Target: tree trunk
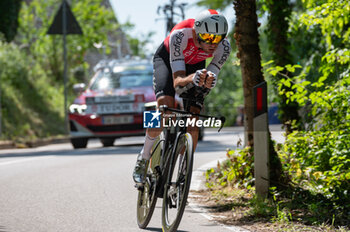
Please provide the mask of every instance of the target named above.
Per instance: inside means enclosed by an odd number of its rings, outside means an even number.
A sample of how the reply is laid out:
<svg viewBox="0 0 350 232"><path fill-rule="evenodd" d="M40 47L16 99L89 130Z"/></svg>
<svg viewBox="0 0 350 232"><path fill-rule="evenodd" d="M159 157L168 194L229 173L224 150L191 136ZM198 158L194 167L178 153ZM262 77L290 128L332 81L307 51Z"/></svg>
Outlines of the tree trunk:
<svg viewBox="0 0 350 232"><path fill-rule="evenodd" d="M260 53L258 28L259 24L257 20L256 8L256 4L255 0L234 0L234 7L236 14L235 32L234 36L238 50L237 56L240 60L244 92L244 111L245 109L244 119L246 138L246 145L252 147L254 144L253 134L254 130L253 126L254 110L253 87L258 84L264 81L262 70ZM270 183L275 186L283 180L282 169L281 163L273 146L270 134L270 147L269 151L270 163ZM268 131L269 135L270 131Z"/></svg>
<svg viewBox="0 0 350 232"><path fill-rule="evenodd" d="M257 29L258 25L255 0L237 0L233 2L236 15L235 33L234 36L238 50L237 56L240 60L243 83L244 95L244 121L246 137L246 145L253 147L253 120L254 116L253 95L253 87L258 84L264 81L261 64L260 48L258 44L259 40L259 35Z"/></svg>

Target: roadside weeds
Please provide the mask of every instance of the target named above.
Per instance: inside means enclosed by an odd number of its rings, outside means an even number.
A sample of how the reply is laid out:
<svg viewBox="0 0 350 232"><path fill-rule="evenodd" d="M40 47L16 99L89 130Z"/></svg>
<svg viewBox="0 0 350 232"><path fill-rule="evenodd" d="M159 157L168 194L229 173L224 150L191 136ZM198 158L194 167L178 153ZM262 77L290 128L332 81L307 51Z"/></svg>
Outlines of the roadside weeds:
<svg viewBox="0 0 350 232"><path fill-rule="evenodd" d="M322 224L320 225L307 225L300 220L294 221L288 213L283 213L282 210L276 214L271 207L262 203L259 205L256 201L255 204L250 203L255 200L252 191L243 189L233 188L229 189L221 189L220 191L204 190L200 190L196 191L192 190L189 196L189 201L208 215L208 218L218 223L229 227L232 226L234 231L278 232L286 231L295 232L293 231L324 232L349 232L350 230L343 227L337 228L331 225Z"/></svg>

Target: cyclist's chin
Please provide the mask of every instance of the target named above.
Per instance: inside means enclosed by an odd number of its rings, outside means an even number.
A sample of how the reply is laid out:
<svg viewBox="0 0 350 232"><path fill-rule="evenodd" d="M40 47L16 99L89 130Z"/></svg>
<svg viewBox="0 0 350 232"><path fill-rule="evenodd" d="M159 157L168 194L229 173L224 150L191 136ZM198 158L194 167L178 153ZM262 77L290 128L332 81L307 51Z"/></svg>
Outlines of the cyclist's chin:
<svg viewBox="0 0 350 232"><path fill-rule="evenodd" d="M216 49L202 49L208 54L213 54L214 53Z"/></svg>

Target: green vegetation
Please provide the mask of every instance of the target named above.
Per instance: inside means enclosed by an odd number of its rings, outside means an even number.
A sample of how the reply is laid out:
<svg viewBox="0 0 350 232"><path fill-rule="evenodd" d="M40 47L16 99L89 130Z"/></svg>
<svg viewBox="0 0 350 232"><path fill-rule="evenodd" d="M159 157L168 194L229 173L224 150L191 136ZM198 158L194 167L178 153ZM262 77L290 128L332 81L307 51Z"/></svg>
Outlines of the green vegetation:
<svg viewBox="0 0 350 232"><path fill-rule="evenodd" d="M273 183L278 188L271 188L269 199L263 200L254 196L254 159L252 147L248 147L227 152L227 159L216 168L207 171L207 186L212 192L212 197L219 199L233 199L228 204L221 207L236 210L244 207L244 213L249 220L259 218L270 222L288 225L280 230L289 231L297 230L293 223L318 226L319 230L331 231L340 226L349 226L350 216L350 138L348 131L350 127L350 17L350 3L345 0L297 0L278 5L278 10L273 0L258 1L260 15L271 20L263 20L259 31L264 73L270 89L270 101L279 102L285 116L289 106L299 106L300 121L283 120L293 132L287 134L285 143L275 145L287 183ZM64 133L63 126L62 41L60 36L51 36L45 35L59 5L60 0L33 0L29 5L23 1L18 20L19 24L17 35L12 43L6 42L13 38L17 28L15 23L0 35L0 78L2 117L2 139L29 139L56 135ZM85 54L92 49L94 43L102 43L106 45L106 53L110 52L106 34L118 35L120 28L130 29L132 25L119 25L110 9L101 6L102 0L73 0L71 7L84 32L83 36L68 36L68 49L70 73L69 86L78 81L83 82L90 66L84 60ZM243 84L239 61L236 55L234 36L230 33L232 52L228 62L221 71L217 87L211 92L206 100L206 111L210 114L220 113L228 118L227 125L234 125L238 107L243 105ZM276 26L281 15L285 21L280 31L283 41L281 51L288 51L287 60L281 61L275 46L281 37L274 37L272 23ZM133 53L145 56L143 48L149 41L128 36ZM218 9L232 7L232 1L224 0L200 0L199 4ZM16 11L7 20L16 22ZM271 14L277 17L272 20ZM70 92L70 100L74 96Z"/></svg>
<svg viewBox="0 0 350 232"><path fill-rule="evenodd" d="M61 0L34 0L29 3L22 1L19 13L17 36L15 37L16 28L3 23L9 21L17 22L17 13L11 11L9 15L2 14L3 19L1 25L7 27L3 35L0 31L0 79L2 116L1 120L2 128L1 139L20 140L29 140L37 138L64 134L63 83L63 54L62 35L46 35L47 31L61 3ZM122 31L118 29L123 26L118 23L111 8L107 8L102 4L104 0L73 0L70 7L83 30L84 35L67 35L68 62L69 72L68 77L69 103L75 96L71 88L74 83L88 81L84 79L89 75L89 65L84 58L87 52L92 51L97 52L93 45L100 42L106 46L106 53L110 54L111 48L108 42L108 36L115 38ZM13 42L7 44L8 38L14 38ZM1 7L2 11L7 7ZM14 5L19 1L14 1Z"/></svg>
<svg viewBox="0 0 350 232"><path fill-rule="evenodd" d="M13 40L16 34L18 27L18 17L22 0L2 0L0 3L0 34L2 31L4 38L5 38L7 42L9 42Z"/></svg>
<svg viewBox="0 0 350 232"><path fill-rule="evenodd" d="M348 129L350 125L350 110L349 106L350 92L350 4L346 1L325 0L321 1L307 0L295 2L289 20L288 38L290 42L289 51L292 55L290 64L278 66L276 60L265 61L264 70L270 86L272 81L278 74L279 80L274 82L277 93L285 99L286 104L296 104L301 107L299 113L301 118L299 122L293 121L289 122L294 132L287 135L285 143L275 146L282 164L284 173L289 180L288 184L271 189L269 200L263 201L253 198L249 202L254 215L267 219L271 222L294 224L298 223L317 226L316 230L334 231L339 226L344 227L339 231L346 231L350 217L350 141ZM249 192L254 188L253 169L254 167L249 147L245 149L227 152L228 159L219 165L217 169L207 170L207 186L216 194L232 189ZM265 10L269 9L265 4ZM233 211L238 207L232 207Z"/></svg>
<svg viewBox="0 0 350 232"><path fill-rule="evenodd" d="M63 104L61 91L63 90L58 86L54 87L50 87L49 78L41 66L34 61L23 51L16 44L7 44L0 42L0 67L2 67L0 72L1 88L2 108L3 122L3 137L11 139L26 137L30 139L37 137L44 137L62 133L62 126L58 122L62 122L62 112Z"/></svg>

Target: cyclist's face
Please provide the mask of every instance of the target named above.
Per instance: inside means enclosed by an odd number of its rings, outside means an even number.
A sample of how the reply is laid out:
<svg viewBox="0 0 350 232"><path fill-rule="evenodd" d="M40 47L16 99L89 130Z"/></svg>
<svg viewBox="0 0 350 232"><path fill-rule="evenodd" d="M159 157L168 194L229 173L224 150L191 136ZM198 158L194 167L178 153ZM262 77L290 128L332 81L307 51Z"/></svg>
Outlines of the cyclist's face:
<svg viewBox="0 0 350 232"><path fill-rule="evenodd" d="M209 44L202 42L200 42L200 46L202 50L208 54L212 54L214 53L218 46L218 44Z"/></svg>

